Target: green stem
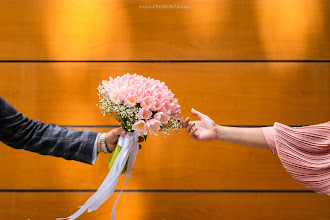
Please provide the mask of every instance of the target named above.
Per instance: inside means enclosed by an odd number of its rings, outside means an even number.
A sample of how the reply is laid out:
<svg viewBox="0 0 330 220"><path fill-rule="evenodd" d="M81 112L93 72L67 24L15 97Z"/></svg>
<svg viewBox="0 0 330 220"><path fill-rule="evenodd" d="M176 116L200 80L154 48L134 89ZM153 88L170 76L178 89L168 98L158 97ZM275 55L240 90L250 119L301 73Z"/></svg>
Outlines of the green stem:
<svg viewBox="0 0 330 220"><path fill-rule="evenodd" d="M108 161L109 169L109 171L112 167L114 163L122 148L122 147L117 144L117 145L114 151ZM125 174L127 170L127 168L129 157L123 169L123 170L121 174Z"/></svg>

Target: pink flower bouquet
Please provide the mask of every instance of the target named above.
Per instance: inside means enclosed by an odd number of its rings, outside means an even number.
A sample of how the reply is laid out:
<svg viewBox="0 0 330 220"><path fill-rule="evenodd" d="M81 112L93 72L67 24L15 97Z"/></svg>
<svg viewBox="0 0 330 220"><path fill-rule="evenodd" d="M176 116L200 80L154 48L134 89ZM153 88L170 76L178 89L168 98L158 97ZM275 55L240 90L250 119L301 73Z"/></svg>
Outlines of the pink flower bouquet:
<svg viewBox="0 0 330 220"><path fill-rule="evenodd" d="M160 131L167 135L171 129L179 131L181 127L180 118L180 105L178 105L178 99L174 99L174 94L168 88L165 83L160 81L134 74L135 75L125 74L124 76L115 78L110 77L109 81L104 80L100 86L98 87L100 100L99 106L104 115L110 114L117 120L120 122L122 128L129 132L135 131L140 132L146 137L148 132L153 135L157 136L157 132ZM110 170L122 147L118 145L109 160L109 168ZM126 165L122 173L125 173L127 169L127 163Z"/></svg>
<svg viewBox="0 0 330 220"><path fill-rule="evenodd" d="M95 210L109 198L115 190L120 174L127 172L125 183L113 207L112 214L112 220L115 220L115 208L120 195L128 180L138 151L138 137L144 135L146 140L148 133L157 136L159 130L167 136L172 129L179 133L182 126L180 121L181 119L180 115L181 111L178 103L178 99L174 98L174 94L168 88L164 82L134 74L132 75L128 73L120 77L114 79L110 76L109 81L102 81L98 88L100 100L98 105L105 117L108 113L120 123L121 127L128 131L124 137L120 137L116 148L108 161L110 172L99 188L76 213L67 219L75 219L81 215L87 208L89 212Z"/></svg>
<svg viewBox="0 0 330 220"><path fill-rule="evenodd" d="M129 132L136 131L143 133L145 136L149 131L149 133L157 136L157 132L160 131L167 135L171 129L178 130L181 128L180 117L180 105L178 105L178 99L174 98L174 95L163 82L135 74L131 75L127 73L124 76L115 78L110 77L109 81L104 80L100 86L98 87L100 99L100 108L104 115L110 113L114 118L120 122L122 127Z"/></svg>

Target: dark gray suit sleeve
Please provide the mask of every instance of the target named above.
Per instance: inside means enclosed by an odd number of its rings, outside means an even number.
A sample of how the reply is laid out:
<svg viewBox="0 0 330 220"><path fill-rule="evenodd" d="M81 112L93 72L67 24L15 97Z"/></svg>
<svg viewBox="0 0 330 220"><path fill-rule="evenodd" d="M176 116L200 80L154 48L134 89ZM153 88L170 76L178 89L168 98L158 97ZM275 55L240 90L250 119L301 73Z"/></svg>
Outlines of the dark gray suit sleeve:
<svg viewBox="0 0 330 220"><path fill-rule="evenodd" d="M81 131L60 127L54 124L49 124L41 123L39 120L35 121L24 116L1 97L0 98L0 141L11 147L18 149L23 149L45 155L51 155L57 157L61 157L68 160L74 160L86 163L91 164L93 152L94 143L98 134L97 132L89 131Z"/></svg>

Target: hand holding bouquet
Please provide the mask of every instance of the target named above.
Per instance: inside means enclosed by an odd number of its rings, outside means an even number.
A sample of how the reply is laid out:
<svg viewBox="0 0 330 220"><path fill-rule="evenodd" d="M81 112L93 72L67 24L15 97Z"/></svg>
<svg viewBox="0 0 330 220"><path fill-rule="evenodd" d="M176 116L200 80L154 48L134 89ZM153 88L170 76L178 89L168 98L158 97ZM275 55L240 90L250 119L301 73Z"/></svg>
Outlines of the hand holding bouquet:
<svg viewBox="0 0 330 220"><path fill-rule="evenodd" d="M120 174L127 172L125 183L115 202L112 212L112 219L115 219L115 208L119 197L129 178L138 150L138 136L144 135L147 140L147 134L157 135L158 130L168 136L171 129L179 132L182 127L180 113L181 113L180 106L178 103L178 99L174 98L174 94L167 87L164 82L134 74L126 74L114 79L110 76L109 81L103 81L98 88L100 100L99 106L104 116L109 114L120 122L121 127L128 132L125 136L119 138L116 148L108 162L110 171L108 175L99 188L76 213L67 219L75 219L81 215L87 208L89 212L95 210L109 198L115 190Z"/></svg>

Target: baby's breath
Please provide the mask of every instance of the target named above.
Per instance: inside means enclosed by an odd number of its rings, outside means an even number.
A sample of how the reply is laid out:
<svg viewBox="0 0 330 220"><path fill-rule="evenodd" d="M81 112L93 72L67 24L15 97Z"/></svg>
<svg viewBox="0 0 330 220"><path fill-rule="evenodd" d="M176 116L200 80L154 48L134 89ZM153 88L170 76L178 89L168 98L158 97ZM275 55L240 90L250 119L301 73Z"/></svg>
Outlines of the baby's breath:
<svg viewBox="0 0 330 220"><path fill-rule="evenodd" d="M99 93L98 92L99 98L100 100L98 105L100 109L103 114L104 117L108 114L109 114L119 122L124 129L130 132L132 131L132 127L135 122L139 120L138 113L141 108L136 106L134 107L130 107L123 102L119 104L114 104L116 103L112 102L107 93L106 94L102 85L99 85L98 89Z"/></svg>
<svg viewBox="0 0 330 220"><path fill-rule="evenodd" d="M180 128L181 130L182 126L181 120L176 119L171 115L170 114L170 118L168 123L163 125L162 126L160 130L160 132L164 133L165 137L170 134L170 131L173 130L175 131L175 135L176 134L180 133Z"/></svg>

